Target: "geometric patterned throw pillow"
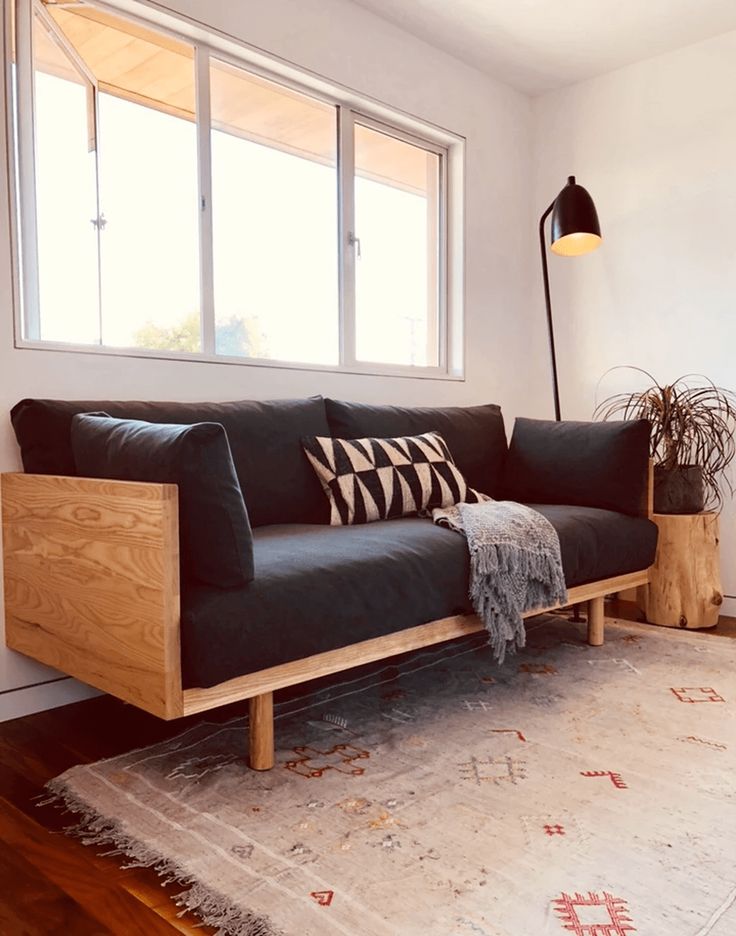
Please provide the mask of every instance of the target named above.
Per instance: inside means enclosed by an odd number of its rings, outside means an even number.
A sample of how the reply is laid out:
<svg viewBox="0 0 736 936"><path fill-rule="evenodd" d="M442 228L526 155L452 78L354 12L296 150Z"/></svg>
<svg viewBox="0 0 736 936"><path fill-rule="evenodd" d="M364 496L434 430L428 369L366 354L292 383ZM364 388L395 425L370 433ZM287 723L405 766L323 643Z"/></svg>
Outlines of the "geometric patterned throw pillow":
<svg viewBox="0 0 736 936"><path fill-rule="evenodd" d="M330 502L332 525L351 525L413 514L437 507L446 507L462 502L473 503L490 499L469 487L455 464L444 440L436 431L415 436L392 438L369 438L345 440L328 437L307 437L302 439L302 444Z"/></svg>

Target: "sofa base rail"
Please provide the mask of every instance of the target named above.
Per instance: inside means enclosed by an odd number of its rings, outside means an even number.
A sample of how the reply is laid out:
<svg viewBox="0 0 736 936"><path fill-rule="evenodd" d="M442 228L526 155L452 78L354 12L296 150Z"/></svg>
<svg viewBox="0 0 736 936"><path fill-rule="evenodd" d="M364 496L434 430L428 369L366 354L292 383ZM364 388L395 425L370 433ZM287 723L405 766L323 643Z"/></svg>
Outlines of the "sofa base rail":
<svg viewBox="0 0 736 936"><path fill-rule="evenodd" d="M237 701L250 700L250 750L253 769L270 769L274 760L273 691L480 631L484 627L475 614L452 616L266 669L207 688L182 689L180 647L179 542L176 486L46 475L4 474L1 478L6 641L9 647L166 720L199 713ZM649 571L644 570L570 588L568 604L588 603L588 644L599 647L604 641L604 596L648 583Z"/></svg>
<svg viewBox="0 0 736 936"><path fill-rule="evenodd" d="M445 618L387 635L287 663L231 680L208 688L183 689L183 714L190 715L246 699L250 699L249 714L250 766L257 770L269 770L274 763L273 691L376 661L482 631L485 626L474 613ZM569 589L569 605L587 604L587 643L593 647L603 646L605 625L604 600L606 595L647 584L649 577L648 569ZM527 613L526 618L559 608L549 608Z"/></svg>

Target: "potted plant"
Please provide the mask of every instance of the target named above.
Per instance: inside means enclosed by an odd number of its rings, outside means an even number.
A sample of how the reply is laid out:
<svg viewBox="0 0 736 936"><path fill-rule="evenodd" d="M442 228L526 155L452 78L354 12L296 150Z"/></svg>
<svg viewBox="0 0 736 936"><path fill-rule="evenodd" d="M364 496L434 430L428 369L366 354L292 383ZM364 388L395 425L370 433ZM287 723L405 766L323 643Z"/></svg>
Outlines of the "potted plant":
<svg viewBox="0 0 736 936"><path fill-rule="evenodd" d="M637 367L626 367L645 376L652 383L643 390L610 396L597 405L594 414L595 419L648 419L652 427L650 452L654 460L654 509L656 513L681 514L697 513L707 508L721 510L724 488L733 496L732 480L724 473L736 454L734 435L736 428L736 396L701 375L684 375L668 384L660 385L650 373Z"/></svg>

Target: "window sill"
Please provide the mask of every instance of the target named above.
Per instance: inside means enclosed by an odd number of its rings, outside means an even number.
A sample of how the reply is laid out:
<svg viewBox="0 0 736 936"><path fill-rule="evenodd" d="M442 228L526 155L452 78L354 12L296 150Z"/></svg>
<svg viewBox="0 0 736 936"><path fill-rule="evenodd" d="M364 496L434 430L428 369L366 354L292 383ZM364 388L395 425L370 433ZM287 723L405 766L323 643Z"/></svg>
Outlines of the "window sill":
<svg viewBox="0 0 736 936"><path fill-rule="evenodd" d="M15 349L20 350L45 351L130 358L242 366L259 368L318 372L336 374L417 379L464 382L465 378L464 372L449 372L440 368L356 363L340 365L328 365L259 359L201 353L191 353L135 348L122 348L51 341L15 340Z"/></svg>

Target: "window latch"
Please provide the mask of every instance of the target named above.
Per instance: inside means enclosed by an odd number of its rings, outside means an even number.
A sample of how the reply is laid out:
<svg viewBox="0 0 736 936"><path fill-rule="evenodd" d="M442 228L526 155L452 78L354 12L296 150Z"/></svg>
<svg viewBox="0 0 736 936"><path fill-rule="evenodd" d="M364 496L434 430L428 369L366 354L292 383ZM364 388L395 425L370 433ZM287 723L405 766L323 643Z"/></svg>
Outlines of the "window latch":
<svg viewBox="0 0 736 936"><path fill-rule="evenodd" d="M90 223L94 226L96 230L104 230L107 224L107 220L103 212L96 218L90 219Z"/></svg>
<svg viewBox="0 0 736 936"><path fill-rule="evenodd" d="M360 238L356 236L354 232L348 232L348 243L353 247L359 260L362 256L361 249L361 242Z"/></svg>

